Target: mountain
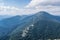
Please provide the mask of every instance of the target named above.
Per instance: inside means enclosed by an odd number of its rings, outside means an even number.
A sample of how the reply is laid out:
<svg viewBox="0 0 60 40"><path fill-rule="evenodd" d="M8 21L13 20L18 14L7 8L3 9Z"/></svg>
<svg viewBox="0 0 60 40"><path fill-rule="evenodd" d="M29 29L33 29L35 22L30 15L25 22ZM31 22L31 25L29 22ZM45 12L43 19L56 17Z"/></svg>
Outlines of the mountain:
<svg viewBox="0 0 60 40"><path fill-rule="evenodd" d="M8 37L8 33L9 34L15 29L22 24L23 20L27 18L28 16L27 15L23 15L23 16L18 15L16 16L15 16L3 19L4 20L0 20L0 33L1 31L0 36L0 40L4 40L7 35ZM21 23L21 21L22 21L22 22Z"/></svg>
<svg viewBox="0 0 60 40"><path fill-rule="evenodd" d="M49 39L53 39L60 38L60 34L59 36L60 32L59 33L60 29L60 24L59 19L56 18L60 18L60 17L52 15L46 12L42 11L40 12L39 12L33 15L29 16L25 18L21 21L21 25L20 25L11 33L10 33L8 37L10 38L8 39L15 40L35 40L44 39L42 38L47 39L48 38Z"/></svg>
<svg viewBox="0 0 60 40"><path fill-rule="evenodd" d="M41 16L39 17L44 16L46 20L47 17L48 20L52 20L60 22L60 16L58 16L52 15L44 11L38 12L39 14L37 14L38 16L40 13Z"/></svg>
<svg viewBox="0 0 60 40"><path fill-rule="evenodd" d="M11 17L0 21L0 26L2 27L10 27L17 24L20 20L20 16L13 16L15 17ZM10 25L11 26L9 26L9 25Z"/></svg>
<svg viewBox="0 0 60 40"><path fill-rule="evenodd" d="M20 16L14 16L14 17L0 21L0 25L1 25L1 27L3 27L3 28L5 27L5 28L7 28L7 30L10 30L8 33L9 33L2 37L0 40L39 40L39 39L43 39L44 38L44 39L47 39L48 38L48 39L60 38L60 35L59 34L60 34L59 30L60 31L60 19L57 18L60 18L59 16L55 16L48 13L47 13L48 12L42 11L35 14L34 15L29 15L29 16L22 16L21 18ZM2 35L4 35L1 33ZM5 29L6 30L6 29ZM12 29L12 30L11 30ZM6 31L5 31L6 32Z"/></svg>
<svg viewBox="0 0 60 40"><path fill-rule="evenodd" d="M16 28L16 25L17 27L20 22L20 18L22 17L18 16L13 16L15 17L5 18L5 19L0 21L0 38L7 35L9 33L14 29Z"/></svg>
<svg viewBox="0 0 60 40"><path fill-rule="evenodd" d="M0 21L4 19L12 17L11 15L0 15Z"/></svg>

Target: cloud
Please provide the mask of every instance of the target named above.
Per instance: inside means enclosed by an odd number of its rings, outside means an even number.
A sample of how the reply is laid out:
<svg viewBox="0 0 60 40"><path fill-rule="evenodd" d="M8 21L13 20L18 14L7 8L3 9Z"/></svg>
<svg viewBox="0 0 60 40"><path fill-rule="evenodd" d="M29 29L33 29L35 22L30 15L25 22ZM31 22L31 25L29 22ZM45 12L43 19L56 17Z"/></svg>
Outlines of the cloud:
<svg viewBox="0 0 60 40"><path fill-rule="evenodd" d="M33 13L36 13L40 11L46 11L54 15L60 15L60 0L32 0L29 4L24 7L32 10L30 11ZM34 12L34 11L35 11L36 12Z"/></svg>
<svg viewBox="0 0 60 40"><path fill-rule="evenodd" d="M60 6L50 6L52 5L46 6L42 6L38 5L40 6L36 6L33 8L28 8L29 12L28 10L29 15L31 13L32 14L33 13L34 14L41 11L45 11L48 12L53 15L60 15Z"/></svg>
<svg viewBox="0 0 60 40"><path fill-rule="evenodd" d="M58 15L59 15L60 11L60 7L58 6L42 6L38 5L40 6L36 6L33 8L20 8L22 9L12 6L0 6L0 15L25 15L34 14L40 11L46 11L54 15ZM57 13L58 14L56 14L56 13Z"/></svg>
<svg viewBox="0 0 60 40"><path fill-rule="evenodd" d="M25 7L31 7L35 6L44 1L45 0L33 0Z"/></svg>
<svg viewBox="0 0 60 40"><path fill-rule="evenodd" d="M8 6L0 5L0 15L27 15L36 13L40 11L46 11L54 15L60 15L60 8L59 3L60 5L60 0L32 0L30 3L23 8L18 8L14 6ZM4 4L3 2L2 4Z"/></svg>
<svg viewBox="0 0 60 40"><path fill-rule="evenodd" d="M35 10L31 9L33 10L24 8L19 8L12 6L0 6L0 15L27 15L31 14L35 12Z"/></svg>
<svg viewBox="0 0 60 40"><path fill-rule="evenodd" d="M0 6L0 15L18 15L16 14L20 12L20 9L13 6L14 7L8 6Z"/></svg>
<svg viewBox="0 0 60 40"><path fill-rule="evenodd" d="M5 5L4 0L0 0L0 15L22 15L23 13L22 12L23 10L14 6L5 6L4 3Z"/></svg>
<svg viewBox="0 0 60 40"><path fill-rule="evenodd" d="M53 6L49 5L51 6L37 6L35 7L36 11L40 12L38 11L44 11L48 12L53 15L60 15L60 6Z"/></svg>
<svg viewBox="0 0 60 40"><path fill-rule="evenodd" d="M45 5L43 6L48 5L60 5L60 0L33 0L25 7L35 7L37 5Z"/></svg>

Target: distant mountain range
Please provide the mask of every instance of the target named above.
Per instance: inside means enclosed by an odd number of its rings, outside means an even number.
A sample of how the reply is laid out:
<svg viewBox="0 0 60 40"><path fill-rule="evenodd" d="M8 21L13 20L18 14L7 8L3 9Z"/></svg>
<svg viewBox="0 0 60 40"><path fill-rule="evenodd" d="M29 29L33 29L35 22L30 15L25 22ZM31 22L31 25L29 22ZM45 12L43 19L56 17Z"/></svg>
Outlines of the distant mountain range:
<svg viewBox="0 0 60 40"><path fill-rule="evenodd" d="M42 11L40 12L39 12L33 15L28 15L30 16L26 15L24 16L20 16L18 15L13 17L7 18L3 20L0 21L0 40L35 40L44 39L42 38L47 39L48 38L49 39L53 39L60 38L60 16L55 16L43 11Z"/></svg>
<svg viewBox="0 0 60 40"><path fill-rule="evenodd" d="M12 17L11 15L0 15L0 21L4 19Z"/></svg>

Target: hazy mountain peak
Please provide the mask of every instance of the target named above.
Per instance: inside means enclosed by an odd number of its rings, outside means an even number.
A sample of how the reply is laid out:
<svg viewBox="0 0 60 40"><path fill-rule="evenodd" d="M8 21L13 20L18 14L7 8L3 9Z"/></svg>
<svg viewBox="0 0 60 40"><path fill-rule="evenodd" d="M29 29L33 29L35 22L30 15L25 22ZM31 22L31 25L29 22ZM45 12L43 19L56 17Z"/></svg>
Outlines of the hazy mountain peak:
<svg viewBox="0 0 60 40"><path fill-rule="evenodd" d="M37 13L40 15L46 15L44 16L49 15L51 15L49 13L44 11L41 11Z"/></svg>
<svg viewBox="0 0 60 40"><path fill-rule="evenodd" d="M12 17L22 17L18 15L14 16Z"/></svg>

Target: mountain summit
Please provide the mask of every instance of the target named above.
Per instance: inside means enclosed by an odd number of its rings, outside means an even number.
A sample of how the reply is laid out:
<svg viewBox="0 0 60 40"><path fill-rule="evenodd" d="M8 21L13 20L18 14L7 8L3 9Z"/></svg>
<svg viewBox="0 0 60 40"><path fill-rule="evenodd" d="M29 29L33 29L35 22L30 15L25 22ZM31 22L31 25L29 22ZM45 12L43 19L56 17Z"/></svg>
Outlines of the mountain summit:
<svg viewBox="0 0 60 40"><path fill-rule="evenodd" d="M49 13L44 11L40 11L39 13L38 11L38 15L46 15L44 16L51 15Z"/></svg>

